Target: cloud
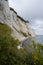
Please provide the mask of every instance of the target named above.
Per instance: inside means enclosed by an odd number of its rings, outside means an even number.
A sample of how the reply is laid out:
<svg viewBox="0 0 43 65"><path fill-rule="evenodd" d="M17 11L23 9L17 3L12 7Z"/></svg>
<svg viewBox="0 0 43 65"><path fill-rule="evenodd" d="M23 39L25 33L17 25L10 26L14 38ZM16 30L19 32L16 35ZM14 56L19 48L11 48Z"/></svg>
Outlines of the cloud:
<svg viewBox="0 0 43 65"><path fill-rule="evenodd" d="M43 35L43 29L39 29L41 30L35 30L35 33L38 35Z"/></svg>
<svg viewBox="0 0 43 65"><path fill-rule="evenodd" d="M31 26L32 30L33 28L35 32L37 35L43 35L43 21L41 20L35 20L34 24L32 25Z"/></svg>

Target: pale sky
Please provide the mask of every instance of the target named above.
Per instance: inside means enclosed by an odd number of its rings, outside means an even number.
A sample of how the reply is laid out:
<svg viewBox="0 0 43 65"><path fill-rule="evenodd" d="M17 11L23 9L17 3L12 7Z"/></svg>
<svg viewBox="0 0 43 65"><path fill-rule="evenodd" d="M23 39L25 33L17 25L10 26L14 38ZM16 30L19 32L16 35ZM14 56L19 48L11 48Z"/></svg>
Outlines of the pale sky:
<svg viewBox="0 0 43 65"><path fill-rule="evenodd" d="M43 0L9 0L9 3L10 7L14 8L14 10L16 10L18 14L24 18L25 19L29 21L32 29L34 29L35 33L38 35L43 35Z"/></svg>

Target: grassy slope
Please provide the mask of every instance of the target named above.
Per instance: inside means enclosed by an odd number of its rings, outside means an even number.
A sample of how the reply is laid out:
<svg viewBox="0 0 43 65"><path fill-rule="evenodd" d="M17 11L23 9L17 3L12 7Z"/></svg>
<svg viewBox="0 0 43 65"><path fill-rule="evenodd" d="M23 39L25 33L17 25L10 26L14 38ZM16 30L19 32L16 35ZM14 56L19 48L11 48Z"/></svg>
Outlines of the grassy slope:
<svg viewBox="0 0 43 65"><path fill-rule="evenodd" d="M15 40L13 39L10 34L11 34L11 29L7 25L4 25L4 24L0 24L0 65L24 65L23 63L25 62L23 61L26 55L26 53L25 52L24 49L19 50L17 49L17 46L19 44L19 41L18 40ZM24 52L23 51L24 51ZM22 53L23 52L23 53Z"/></svg>
<svg viewBox="0 0 43 65"><path fill-rule="evenodd" d="M11 29L7 25L4 25L4 24L0 24L0 65L43 65L43 46L39 44L37 45L37 49L35 44L35 42L33 42L33 46L32 47L33 47L33 49L35 49L35 53L32 54L28 54L25 52L24 49L20 49L20 50L17 49L17 46L19 42L18 40L15 40L11 37L10 33L11 34ZM33 47L34 46L34 47ZM41 51L40 51L41 50Z"/></svg>

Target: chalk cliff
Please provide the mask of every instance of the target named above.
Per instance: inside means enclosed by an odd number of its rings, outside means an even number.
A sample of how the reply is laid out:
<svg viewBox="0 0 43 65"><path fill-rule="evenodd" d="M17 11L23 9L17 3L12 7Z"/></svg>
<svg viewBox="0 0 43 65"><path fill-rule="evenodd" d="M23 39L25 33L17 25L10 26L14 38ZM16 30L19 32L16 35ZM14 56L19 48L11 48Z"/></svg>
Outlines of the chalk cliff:
<svg viewBox="0 0 43 65"><path fill-rule="evenodd" d="M9 7L8 0L0 0L0 23L7 24L12 30L12 34L11 32L12 37L14 37L16 39L22 40L29 36L35 36L35 34L31 28L28 21L25 20L17 14L17 13L13 8Z"/></svg>

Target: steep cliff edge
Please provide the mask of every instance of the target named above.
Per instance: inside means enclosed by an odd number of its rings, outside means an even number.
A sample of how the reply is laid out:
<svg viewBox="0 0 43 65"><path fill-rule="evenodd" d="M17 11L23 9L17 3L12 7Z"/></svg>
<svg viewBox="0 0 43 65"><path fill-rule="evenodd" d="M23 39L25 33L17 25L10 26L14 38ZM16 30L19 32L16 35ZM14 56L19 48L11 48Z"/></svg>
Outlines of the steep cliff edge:
<svg viewBox="0 0 43 65"><path fill-rule="evenodd" d="M16 39L22 40L29 36L35 36L35 34L31 28L28 21L26 21L21 17L20 17L14 9L9 7L8 0L0 0L0 23L7 24L12 30L12 31L11 35Z"/></svg>

